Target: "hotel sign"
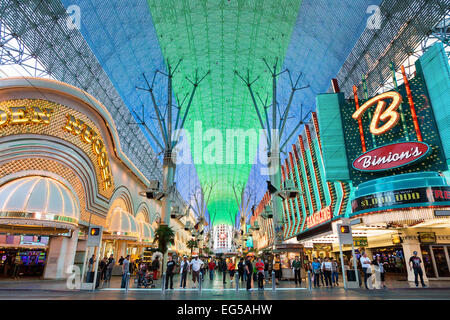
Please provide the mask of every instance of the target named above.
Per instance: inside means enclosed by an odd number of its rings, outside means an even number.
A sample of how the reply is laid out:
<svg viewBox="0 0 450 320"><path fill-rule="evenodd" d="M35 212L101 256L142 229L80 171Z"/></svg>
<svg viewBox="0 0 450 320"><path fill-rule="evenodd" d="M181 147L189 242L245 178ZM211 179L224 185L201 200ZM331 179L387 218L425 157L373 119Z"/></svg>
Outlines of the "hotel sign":
<svg viewBox="0 0 450 320"><path fill-rule="evenodd" d="M370 172L371 171L381 171L396 168L407 165L416 161L427 155L431 148L427 144L420 142L403 142L383 146L367 152L355 159L352 166L357 170Z"/></svg>
<svg viewBox="0 0 450 320"><path fill-rule="evenodd" d="M448 170L446 157L443 151L441 139L423 75L419 69L414 78L409 79L404 76L403 83L394 90L370 97L366 91L362 97L354 86L352 99L344 99L340 101L340 111L350 178L355 187L361 183L395 174L429 171L435 172Z"/></svg>
<svg viewBox="0 0 450 320"><path fill-rule="evenodd" d="M20 134L34 134L55 136L68 141L76 145L86 152L93 163L96 170L96 174L99 180L99 191L109 198L113 189L113 181L108 154L102 138L98 131L89 119L81 113L70 108L50 101L39 99L18 99L12 100L0 101L0 137L4 136ZM72 138L63 132L68 132L75 136L79 137L79 139ZM83 146L88 144L90 147Z"/></svg>
<svg viewBox="0 0 450 320"><path fill-rule="evenodd" d="M63 128L64 130L73 134L80 137L83 142L91 145L93 152L97 155L98 163L100 168L102 177L104 184L104 189L109 189L112 184L111 180L112 180L110 167L107 152L103 141L99 135L88 125L81 120L76 118L70 114L66 115L67 120L66 124Z"/></svg>
<svg viewBox="0 0 450 320"><path fill-rule="evenodd" d="M39 106L17 106L13 107L10 107L6 109L0 109L0 128L6 126L10 125L31 124L49 124L51 115L53 113L53 109L48 107L44 108L40 108Z"/></svg>
<svg viewBox="0 0 450 320"><path fill-rule="evenodd" d="M311 228L320 224L328 221L331 220L332 216L331 208L332 207L328 206L313 214L306 219L307 228Z"/></svg>

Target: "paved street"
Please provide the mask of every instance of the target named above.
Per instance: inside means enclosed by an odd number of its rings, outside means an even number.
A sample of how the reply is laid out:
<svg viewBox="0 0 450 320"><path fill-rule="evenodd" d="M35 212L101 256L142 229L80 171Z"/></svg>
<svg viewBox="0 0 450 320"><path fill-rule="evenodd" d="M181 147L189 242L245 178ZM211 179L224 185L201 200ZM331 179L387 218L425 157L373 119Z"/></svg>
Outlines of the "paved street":
<svg viewBox="0 0 450 320"><path fill-rule="evenodd" d="M235 283L231 283L229 278L225 286L222 282L222 278L217 278L213 281L205 278L201 293L198 289L193 289L189 278L187 289L179 289L179 275L174 278L174 290L168 290L163 294L161 290L161 280L155 281L155 287L147 289L136 288L133 278L128 292L120 288L120 277L114 277L109 285L102 283L101 288L95 292L77 291L67 290L65 281L44 281L34 280L10 281L4 280L0 282L0 299L42 299L75 300L123 300L127 299L134 300L166 300L170 299L179 300L271 300L275 299L292 300L323 300L327 299L340 300L391 300L400 299L425 300L450 299L450 283L446 281L431 281L428 288L409 288L410 284L406 281L391 281L387 283L389 288L377 290L351 289L346 291L342 287L332 288L321 288L309 290L304 280L301 286L296 287L293 281L281 281L274 293L270 282L266 284L264 291L253 290L248 293L243 286L236 292Z"/></svg>

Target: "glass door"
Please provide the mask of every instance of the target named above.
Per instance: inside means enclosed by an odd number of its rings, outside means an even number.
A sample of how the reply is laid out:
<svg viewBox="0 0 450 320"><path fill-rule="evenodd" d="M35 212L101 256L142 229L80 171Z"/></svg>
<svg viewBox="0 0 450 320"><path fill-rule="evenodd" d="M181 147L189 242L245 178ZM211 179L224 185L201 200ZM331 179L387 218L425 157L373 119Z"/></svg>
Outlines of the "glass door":
<svg viewBox="0 0 450 320"><path fill-rule="evenodd" d="M450 273L449 266L447 251L446 253L447 247L445 246L432 246L432 249L434 257L436 267L437 271L437 277L450 277Z"/></svg>
<svg viewBox="0 0 450 320"><path fill-rule="evenodd" d="M431 246L429 245L421 245L421 249L422 253L423 263L426 275L429 278L436 278L436 275L435 270L433 264L431 253Z"/></svg>

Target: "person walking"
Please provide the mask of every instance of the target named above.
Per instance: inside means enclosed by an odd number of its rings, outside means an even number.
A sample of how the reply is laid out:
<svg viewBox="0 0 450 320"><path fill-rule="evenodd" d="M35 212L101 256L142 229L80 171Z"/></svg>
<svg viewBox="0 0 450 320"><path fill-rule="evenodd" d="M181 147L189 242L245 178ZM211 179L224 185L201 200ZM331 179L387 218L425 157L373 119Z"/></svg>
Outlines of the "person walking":
<svg viewBox="0 0 450 320"><path fill-rule="evenodd" d="M321 263L317 261L319 260L317 258L313 258L313 262L311 264L311 268L313 272L314 282L314 288L320 287L320 275Z"/></svg>
<svg viewBox="0 0 450 320"><path fill-rule="evenodd" d="M264 262L264 274L265 282L267 283L269 280L269 263L267 259Z"/></svg>
<svg viewBox="0 0 450 320"><path fill-rule="evenodd" d="M100 280L103 280L103 282L106 278L106 271L107 261L108 263L107 257L105 257L100 261L99 265L100 275Z"/></svg>
<svg viewBox="0 0 450 320"><path fill-rule="evenodd" d="M424 282L423 277L423 271L421 266L422 262L421 258L417 256L417 251L413 251L413 256L410 257L409 261L409 265L411 272L413 269L415 278L415 284L417 288L419 284L418 279L419 275L420 276L420 280L423 288L427 287Z"/></svg>
<svg viewBox="0 0 450 320"><path fill-rule="evenodd" d="M219 264L219 269L222 273L223 277L223 284L227 283L226 282L227 267L227 264L225 259L222 259Z"/></svg>
<svg viewBox="0 0 450 320"><path fill-rule="evenodd" d="M212 258L208 265L210 280L213 281L214 279L214 272L216 265L213 259Z"/></svg>
<svg viewBox="0 0 450 320"><path fill-rule="evenodd" d="M115 264L115 260L113 254L111 254L107 262L106 269L106 281L110 281L112 275L112 271Z"/></svg>
<svg viewBox="0 0 450 320"><path fill-rule="evenodd" d="M380 275L381 288L386 288L385 283L385 270L384 265L387 264L387 263L383 261L383 258L379 255L378 254L372 263L372 264L378 267L378 270L376 270Z"/></svg>
<svg viewBox="0 0 450 320"><path fill-rule="evenodd" d="M127 255L122 262L122 277L121 288L126 288L128 279L128 277L130 270L129 266L130 264L129 259L130 257L131 256Z"/></svg>
<svg viewBox="0 0 450 320"><path fill-rule="evenodd" d="M198 255L194 255L193 259L190 264L192 273L193 288L196 288L196 282L200 282L200 270L203 266L204 264L202 260L200 259L199 259Z"/></svg>
<svg viewBox="0 0 450 320"><path fill-rule="evenodd" d="M238 276L240 281L243 282L244 280L244 276L245 268L244 259L242 258L240 258L240 260L238 264Z"/></svg>
<svg viewBox="0 0 450 320"><path fill-rule="evenodd" d="M165 288L168 289L169 279L170 281L170 289L173 289L173 283L174 269L176 264L173 260L173 258L172 256L168 256L168 260L166 266L166 271Z"/></svg>
<svg viewBox="0 0 450 320"><path fill-rule="evenodd" d="M274 261L273 268L275 272L276 280L276 284L278 285L280 280L281 280L282 273L281 266L281 261L279 256L276 256Z"/></svg>
<svg viewBox="0 0 450 320"><path fill-rule="evenodd" d="M331 276L332 268L332 264L329 260L327 256L322 263L321 266L321 270L324 276L325 280L326 287L332 287L332 281Z"/></svg>
<svg viewBox="0 0 450 320"><path fill-rule="evenodd" d="M257 276L258 286L258 290L264 290L264 263L261 258L258 258L258 259L255 265L257 270Z"/></svg>
<svg viewBox="0 0 450 320"><path fill-rule="evenodd" d="M299 256L296 256L294 261L292 263L292 269L293 267L295 285L297 285L297 281L301 286L301 280L302 282L301 275L301 266L302 268L301 262L299 258Z"/></svg>
<svg viewBox="0 0 450 320"><path fill-rule="evenodd" d="M183 259L182 263L181 261L180 272L181 277L180 284L180 288L186 288L186 286L187 274L190 268L190 265L188 259L187 261L187 256L184 256Z"/></svg>
<svg viewBox="0 0 450 320"><path fill-rule="evenodd" d="M160 267L159 257L157 255L154 261L153 259L152 265L153 273L153 279L156 280L157 280L158 276L158 272Z"/></svg>
<svg viewBox="0 0 450 320"><path fill-rule="evenodd" d="M360 259L360 261L362 268L364 276L364 284L366 289L369 289L367 285L367 280L369 277L371 262L371 260L367 257L367 253L365 251Z"/></svg>
<svg viewBox="0 0 450 320"><path fill-rule="evenodd" d="M338 271L339 267L337 261L333 258L331 258L331 273L332 281L334 286L339 286L339 276Z"/></svg>
<svg viewBox="0 0 450 320"><path fill-rule="evenodd" d="M235 262L231 259L233 258L230 258L227 268L229 272L230 276L230 283L234 283L233 282L235 271Z"/></svg>
<svg viewBox="0 0 450 320"><path fill-rule="evenodd" d="M246 285L247 291L251 290L251 284L252 278L253 266L250 260L250 257L248 256L246 257L245 266L245 271L247 282L247 287Z"/></svg>

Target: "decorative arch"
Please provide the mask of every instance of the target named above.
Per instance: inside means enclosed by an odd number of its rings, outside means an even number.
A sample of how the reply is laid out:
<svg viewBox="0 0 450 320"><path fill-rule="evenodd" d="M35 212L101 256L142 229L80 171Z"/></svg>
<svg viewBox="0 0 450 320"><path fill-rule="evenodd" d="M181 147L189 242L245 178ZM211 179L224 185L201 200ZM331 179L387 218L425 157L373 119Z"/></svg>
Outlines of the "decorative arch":
<svg viewBox="0 0 450 320"><path fill-rule="evenodd" d="M143 203L140 203L135 213L135 216L137 220L140 220L141 217L146 222L150 224L151 222L151 215L150 210L146 202L141 202Z"/></svg>
<svg viewBox="0 0 450 320"><path fill-rule="evenodd" d="M128 188L124 186L119 186L114 192L114 193L111 198L108 213L109 214L113 208L120 207L125 211L131 214L135 212L133 207L133 203L131 194Z"/></svg>
<svg viewBox="0 0 450 320"><path fill-rule="evenodd" d="M61 181L67 186L73 188L75 194L79 200L81 212L81 220L88 221L90 216L93 223L100 225L104 225L104 218L108 210L108 199L102 196L99 192L94 169L91 161L85 156L83 152L76 147L61 139L55 137L23 134L25 135L13 135L2 138L2 147L3 151L0 155L0 171L3 175L2 184L8 180L22 176L33 175L49 176Z"/></svg>

